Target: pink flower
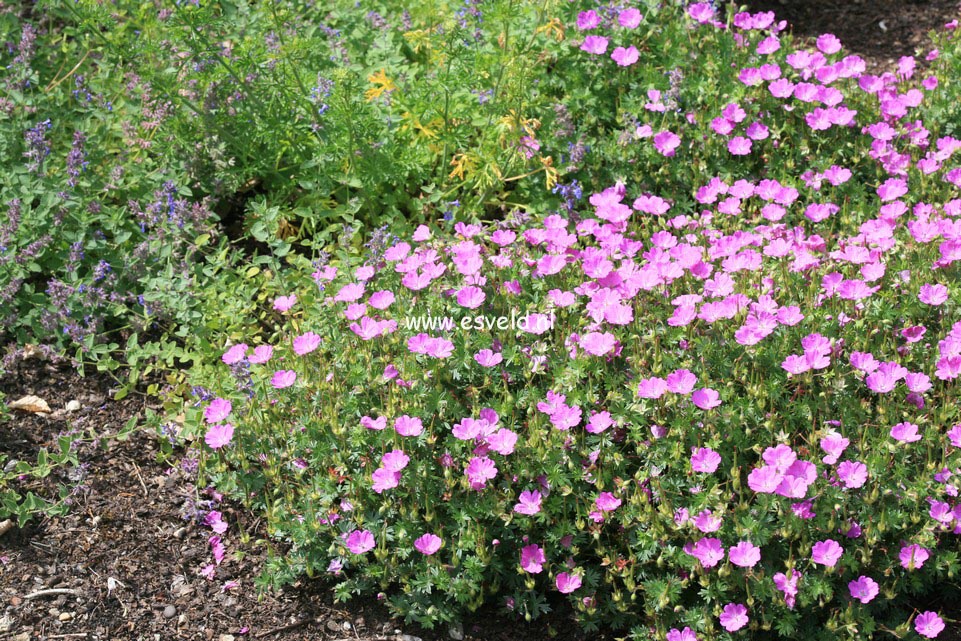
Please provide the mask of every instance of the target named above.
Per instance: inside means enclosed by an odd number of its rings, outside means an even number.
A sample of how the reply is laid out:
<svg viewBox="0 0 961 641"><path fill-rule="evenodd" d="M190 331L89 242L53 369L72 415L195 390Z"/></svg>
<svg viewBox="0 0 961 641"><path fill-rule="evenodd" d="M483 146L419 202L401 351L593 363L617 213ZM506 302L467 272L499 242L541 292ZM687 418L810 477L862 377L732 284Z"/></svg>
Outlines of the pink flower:
<svg viewBox="0 0 961 641"><path fill-rule="evenodd" d="M728 553L729 559L731 563L740 567L753 567L761 560L761 552L760 548L747 541L741 541L736 546L729 548Z"/></svg>
<svg viewBox="0 0 961 641"><path fill-rule="evenodd" d="M696 542L688 553L698 559L704 567L712 567L718 564L725 556L724 550L721 540L714 538L702 538Z"/></svg>
<svg viewBox="0 0 961 641"><path fill-rule="evenodd" d="M730 154L737 156L741 156L750 154L752 147L752 142L750 139L740 136L736 136L729 141L727 147Z"/></svg>
<svg viewBox="0 0 961 641"><path fill-rule="evenodd" d="M372 472L372 489L379 494L388 489L391 489L398 486L401 478L401 472L389 470L385 468L381 467Z"/></svg>
<svg viewBox="0 0 961 641"><path fill-rule="evenodd" d="M487 457L472 457L465 472L473 489L480 490L484 488L487 481L494 478L498 471L494 461Z"/></svg>
<svg viewBox="0 0 961 641"><path fill-rule="evenodd" d="M468 286L459 290L457 294L457 301L459 305L470 309L474 309L480 306L486 298L486 294L479 288L475 286Z"/></svg>
<svg viewBox="0 0 961 641"><path fill-rule="evenodd" d="M225 548L219 535L210 536L209 543L214 560L217 565L221 563L225 555Z"/></svg>
<svg viewBox="0 0 961 641"><path fill-rule="evenodd" d="M510 455L514 450L518 437L516 433L506 428L502 428L487 437L487 444L490 449L504 456Z"/></svg>
<svg viewBox="0 0 961 641"><path fill-rule="evenodd" d="M749 620L747 607L741 604L728 603L723 609L723 611L719 618L721 625L729 632L733 632L742 628L748 624Z"/></svg>
<svg viewBox="0 0 961 641"><path fill-rule="evenodd" d="M932 611L927 611L917 616L915 620L915 629L917 633L928 638L936 638L945 628L945 624L938 614Z"/></svg>
<svg viewBox="0 0 961 641"><path fill-rule="evenodd" d="M620 66L630 66L637 62L639 58L639 52L633 45L626 48L622 47L615 48L610 57Z"/></svg>
<svg viewBox="0 0 961 641"><path fill-rule="evenodd" d="M204 417L207 423L218 423L224 420L230 414L232 407L230 401L222 398L215 398L204 411Z"/></svg>
<svg viewBox="0 0 961 641"><path fill-rule="evenodd" d="M553 328L554 317L545 314L535 313L522 318L518 323L518 327L523 331L537 335L540 335Z"/></svg>
<svg viewBox="0 0 961 641"><path fill-rule="evenodd" d="M665 380L658 377L645 378L640 380L637 393L642 398L647 398L656 399L663 395L667 390L667 384Z"/></svg>
<svg viewBox="0 0 961 641"><path fill-rule="evenodd" d="M277 389L283 389L293 385L297 377L296 373L291 370L279 370L274 373L271 380L271 385Z"/></svg>
<svg viewBox="0 0 961 641"><path fill-rule="evenodd" d="M414 548L426 556L429 556L435 553L440 549L442 542L441 538L431 533L425 533L414 541Z"/></svg>
<svg viewBox="0 0 961 641"><path fill-rule="evenodd" d="M489 349L483 349L473 356L476 362L483 367L494 367L503 361L503 357L500 353L496 353Z"/></svg>
<svg viewBox="0 0 961 641"><path fill-rule="evenodd" d="M913 570L921 568L926 560L930 557L929 551L917 544L911 544L901 548L899 555L900 562L903 567L908 570Z"/></svg>
<svg viewBox="0 0 961 641"><path fill-rule="evenodd" d="M834 567L843 554L843 547L834 540L829 539L827 540L818 542L813 545L811 558L813 562L824 565L828 567Z"/></svg>
<svg viewBox="0 0 961 641"><path fill-rule="evenodd" d="M297 299L296 295L290 295L288 296L280 296L274 300L273 309L280 312L285 312L292 308L294 304L296 304Z"/></svg>
<svg viewBox="0 0 961 641"><path fill-rule="evenodd" d="M823 34L817 38L816 43L818 49L825 54L834 54L841 50L842 45L839 39L834 34Z"/></svg>
<svg viewBox="0 0 961 641"><path fill-rule="evenodd" d="M355 302L363 296L366 287L360 283L349 283L341 288L333 299L338 302Z"/></svg>
<svg viewBox="0 0 961 641"><path fill-rule="evenodd" d="M579 345L588 353L597 356L602 356L614 350L617 341L613 334L606 332L590 332L580 338Z"/></svg>
<svg viewBox="0 0 961 641"><path fill-rule="evenodd" d="M716 452L709 448L699 448L694 450L690 459L693 470L697 472L708 473L712 473L716 471L721 461L721 456Z"/></svg>
<svg viewBox="0 0 961 641"><path fill-rule="evenodd" d="M776 587L780 591L784 594L785 604L789 609L793 609L795 604L795 600L798 593L798 589L797 585L801 577L800 573L793 569L789 570L791 574L790 578L783 573L777 573L772 577Z"/></svg>
<svg viewBox="0 0 961 641"><path fill-rule="evenodd" d="M241 343L230 347L222 356L222 360L225 364L230 365L240 362L245 358L248 347L246 344Z"/></svg>
<svg viewBox="0 0 961 641"><path fill-rule="evenodd" d="M666 377L666 389L670 392L683 395L690 394L694 387L697 381L697 377L693 373L686 369L678 369Z"/></svg>
<svg viewBox="0 0 961 641"><path fill-rule="evenodd" d="M234 432L234 427L229 423L211 425L205 435L205 441L211 449L218 449L230 443Z"/></svg>
<svg viewBox="0 0 961 641"><path fill-rule="evenodd" d="M541 504L542 498L540 492L536 491L525 491L520 494L518 503L514 506L513 511L521 514L532 515L539 513L541 510Z"/></svg>
<svg viewBox="0 0 961 641"><path fill-rule="evenodd" d="M397 433L402 436L419 436L423 431L423 425L421 419L416 417L412 417L407 415L403 415L396 418L394 422L394 428Z"/></svg>
<svg viewBox="0 0 961 641"><path fill-rule="evenodd" d="M573 592L582 586L582 580L580 575L564 572L557 575L555 582L558 591L564 594L568 594Z"/></svg>
<svg viewBox="0 0 961 641"><path fill-rule="evenodd" d="M385 429L387 420L384 416L374 419L366 415L361 418L360 422L361 426L367 429L379 431Z"/></svg>
<svg viewBox="0 0 961 641"><path fill-rule="evenodd" d="M522 548L520 564L523 570L529 573L536 574L541 572L543 568L542 565L546 560L544 552L539 546L532 544Z"/></svg>
<svg viewBox="0 0 961 641"><path fill-rule="evenodd" d="M586 431L593 434L598 434L603 432L613 424L613 420L610 413L606 411L592 414L588 422L585 427Z"/></svg>
<svg viewBox="0 0 961 641"><path fill-rule="evenodd" d="M820 442L820 447L827 454L822 458L822 462L831 465L835 464L840 456L850 443L849 439L845 438L840 434L834 431L830 431Z"/></svg>
<svg viewBox="0 0 961 641"><path fill-rule="evenodd" d="M307 332L293 339L293 348L295 353L302 356L315 350L319 345L321 341L321 337L313 332Z"/></svg>
<svg viewBox="0 0 961 641"><path fill-rule="evenodd" d="M666 636L666 641L699 641L698 638L694 632L690 627L685 627L682 631L675 628L670 629Z"/></svg>
<svg viewBox="0 0 961 641"><path fill-rule="evenodd" d="M600 25L600 17L594 10L590 10L579 13L577 18L576 25L579 30L587 30L595 28Z"/></svg>
<svg viewBox="0 0 961 641"><path fill-rule="evenodd" d="M902 422L893 426L890 431L890 436L896 440L909 443L921 440L922 436L918 432L918 426L909 422Z"/></svg>
<svg viewBox="0 0 961 641"><path fill-rule="evenodd" d="M671 157L675 155L675 151L680 144L681 140L678 135L670 131L665 130L656 134L653 139L654 145L658 152L667 157Z"/></svg>
<svg viewBox="0 0 961 641"><path fill-rule="evenodd" d="M395 295L390 290L382 290L372 294L368 301L371 306L379 310L383 310L389 307L395 300Z"/></svg>
<svg viewBox="0 0 961 641"><path fill-rule="evenodd" d="M253 353L249 358L249 362L253 364L263 364L269 361L273 354L273 347L269 345L260 345L254 349Z"/></svg>
<svg viewBox="0 0 961 641"><path fill-rule="evenodd" d="M601 36L591 35L586 37L580 49L588 53L595 55L601 55L606 52L608 45L608 38Z"/></svg>
<svg viewBox="0 0 961 641"><path fill-rule="evenodd" d="M918 297L921 302L933 306L938 306L944 303L948 298L948 288L940 284L926 284L921 286Z"/></svg>
<svg viewBox="0 0 961 641"><path fill-rule="evenodd" d="M866 604L873 600L879 593L879 585L872 578L865 576L860 576L857 580L851 581L848 585L850 594L852 598L860 600L862 604Z"/></svg>
<svg viewBox="0 0 961 641"><path fill-rule="evenodd" d="M777 489L783 479L783 475L773 466L765 465L750 471L748 478L748 485L754 491L760 493L774 493Z"/></svg>
<svg viewBox="0 0 961 641"><path fill-rule="evenodd" d="M375 542L373 534L367 530L354 530L348 534L346 533L341 535L351 553L355 554L363 554L375 547Z"/></svg>
<svg viewBox="0 0 961 641"><path fill-rule="evenodd" d="M856 489L862 487L866 481L868 474L866 465L860 462L844 461L837 468L838 476L847 489Z"/></svg>
<svg viewBox="0 0 961 641"><path fill-rule="evenodd" d="M613 511L621 505L622 501L609 492L601 492L595 501L595 505L597 509L603 512L608 512Z"/></svg>
<svg viewBox="0 0 961 641"><path fill-rule="evenodd" d="M637 8L628 8L627 9L621 10L618 15L618 23L623 27L633 29L638 26L643 18L643 16Z"/></svg>
<svg viewBox="0 0 961 641"><path fill-rule="evenodd" d="M406 468L410 461L410 457L401 450L396 450L396 449L382 455L381 464L384 468L393 472L398 472Z"/></svg>
<svg viewBox="0 0 961 641"><path fill-rule="evenodd" d="M719 394L716 390L709 388L701 388L693 392L691 399L694 405L703 410L708 410L719 406L721 402Z"/></svg>

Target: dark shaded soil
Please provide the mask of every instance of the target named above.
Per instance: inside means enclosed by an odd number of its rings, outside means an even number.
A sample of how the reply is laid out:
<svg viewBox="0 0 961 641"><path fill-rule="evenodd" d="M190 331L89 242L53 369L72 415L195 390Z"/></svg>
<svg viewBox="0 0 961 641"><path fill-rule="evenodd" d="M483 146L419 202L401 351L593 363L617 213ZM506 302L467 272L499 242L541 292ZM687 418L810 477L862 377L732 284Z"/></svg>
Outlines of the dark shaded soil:
<svg viewBox="0 0 961 641"><path fill-rule="evenodd" d="M90 641L184 639L211 641L337 639L360 641L426 641L448 639L448 630L425 631L393 620L376 601L333 604L327 584L305 580L276 593L259 594L252 581L261 573L268 554L264 524L250 515L225 504L217 506L231 526L223 537L228 552L210 581L199 572L212 561L209 527L189 518L200 502L211 497L193 486L193 475L180 464L159 463L157 436L138 430L125 440L114 438L131 417L141 415L146 406L142 397L109 402L111 379L104 377L81 378L72 371L34 360L0 378L0 389L10 401L31 393L44 399L54 412L48 416L17 412L0 424L0 454L33 461L39 448L55 449L58 435L74 431L81 468L55 471L46 481L27 487L42 496L53 496L57 482L74 487L70 512L66 516L43 518L0 535L0 638L20 641L54 639L86 639ZM481 612L462 624L466 640L573 640L585 638L567 615L556 613L528 626L494 612ZM80 401L81 409L69 413L62 410L70 400ZM34 592L51 589L70 591L27 598Z"/></svg>
<svg viewBox="0 0 961 641"><path fill-rule="evenodd" d="M788 21L795 35L814 38L825 33L832 33L840 39L846 51L862 55L872 71L892 69L900 57L914 55L920 51L922 59L932 47L928 36L931 31L943 29L945 23L960 17L958 0L741 0L740 4L747 5L751 11L774 11L778 18Z"/></svg>

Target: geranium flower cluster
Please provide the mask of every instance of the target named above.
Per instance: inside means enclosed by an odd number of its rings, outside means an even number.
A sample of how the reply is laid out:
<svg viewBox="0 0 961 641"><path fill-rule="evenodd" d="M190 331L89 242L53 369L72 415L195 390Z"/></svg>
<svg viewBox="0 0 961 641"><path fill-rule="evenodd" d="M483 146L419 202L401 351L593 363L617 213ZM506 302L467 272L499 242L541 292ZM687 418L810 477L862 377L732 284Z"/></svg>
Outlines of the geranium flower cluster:
<svg viewBox="0 0 961 641"><path fill-rule="evenodd" d="M906 61L898 74L873 75L831 35L820 37L813 52L789 46L772 14L739 13L724 23L712 4L686 5L682 19L694 38L725 38L741 63L728 80L737 90L700 115L645 109L635 141L637 157L689 181L686 193L665 190L635 171L631 180L596 186L582 211L546 211L519 224L456 223L448 230L420 227L373 261L345 258L314 273L273 303L286 325L275 344L227 348L223 362L249 364L255 397L218 398L203 409L207 444L229 458L270 462L264 482L285 502L285 527L346 585L372 587L372 577L391 577L417 596L395 602L400 611L484 601L483 585L499 585L511 608L521 608L538 589L560 592L586 619L645 620L668 639L712 638L718 624L734 637L774 627L790 637L802 616L833 628L871 620L933 638L945 626L938 612L902 610L896 594L906 580L931 587L955 567L961 509L954 477L961 472L961 415L950 401L961 366L961 329L956 282L961 210L951 158L960 142L918 121L937 82L916 82ZM576 15L574 53L616 77L638 61L647 17L636 8L596 8ZM476 312L527 317L527 327L485 331L411 326L412 314L459 319ZM642 595L650 611L640 612L623 597ZM644 90L636 100L655 104L660 95Z"/></svg>

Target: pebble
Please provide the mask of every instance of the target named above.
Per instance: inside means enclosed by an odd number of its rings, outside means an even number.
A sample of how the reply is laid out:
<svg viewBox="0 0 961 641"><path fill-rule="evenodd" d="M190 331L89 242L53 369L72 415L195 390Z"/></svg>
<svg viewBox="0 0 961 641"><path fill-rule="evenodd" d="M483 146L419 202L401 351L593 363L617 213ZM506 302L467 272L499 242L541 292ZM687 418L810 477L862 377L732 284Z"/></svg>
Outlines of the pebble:
<svg viewBox="0 0 961 641"><path fill-rule="evenodd" d="M400 641L423 641L421 638L413 635L404 634L400 634L399 637Z"/></svg>
<svg viewBox="0 0 961 641"><path fill-rule="evenodd" d="M456 622L450 626L449 631L449 637L455 641L463 641L464 637L463 627L460 622Z"/></svg>
<svg viewBox="0 0 961 641"><path fill-rule="evenodd" d="M165 619L170 619L176 616L177 612L176 607L172 605L167 605L164 609L162 614Z"/></svg>
<svg viewBox="0 0 961 641"><path fill-rule="evenodd" d="M63 612L59 615L58 620L62 622L66 622L72 620L74 615L70 612Z"/></svg>
<svg viewBox="0 0 961 641"><path fill-rule="evenodd" d="M67 402L64 409L68 412L74 412L80 410L82 406L79 401L74 399Z"/></svg>
<svg viewBox="0 0 961 641"><path fill-rule="evenodd" d="M15 622L13 618L9 616L5 615L2 617L0 617L0 633L6 633L12 630Z"/></svg>
<svg viewBox="0 0 961 641"><path fill-rule="evenodd" d="M342 629L341 625L333 619L329 619L326 624L327 629L333 632L340 632Z"/></svg>

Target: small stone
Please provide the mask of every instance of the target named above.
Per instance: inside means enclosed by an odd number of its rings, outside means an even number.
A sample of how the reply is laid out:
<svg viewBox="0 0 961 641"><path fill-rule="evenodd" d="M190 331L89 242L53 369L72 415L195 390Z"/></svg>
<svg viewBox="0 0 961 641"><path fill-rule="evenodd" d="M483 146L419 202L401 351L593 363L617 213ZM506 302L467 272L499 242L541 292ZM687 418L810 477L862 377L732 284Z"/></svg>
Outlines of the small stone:
<svg viewBox="0 0 961 641"><path fill-rule="evenodd" d="M70 612L63 612L58 616L58 620L62 622L66 622L72 620L74 615Z"/></svg>
<svg viewBox="0 0 961 641"><path fill-rule="evenodd" d="M342 629L341 625L333 619L329 619L326 624L327 629L333 632L340 632Z"/></svg>
<svg viewBox="0 0 961 641"><path fill-rule="evenodd" d="M0 633L6 633L12 630L13 626L15 622L13 618L9 616L5 615L2 617L0 617Z"/></svg>
<svg viewBox="0 0 961 641"><path fill-rule="evenodd" d="M30 641L30 632L23 632L13 637L12 641Z"/></svg>
<svg viewBox="0 0 961 641"><path fill-rule="evenodd" d="M423 641L421 638L413 635L404 634L400 634L399 637L400 641Z"/></svg>
<svg viewBox="0 0 961 641"><path fill-rule="evenodd" d="M234 641L235 639L234 635L228 634L222 634L218 637L218 641Z"/></svg>
<svg viewBox="0 0 961 641"><path fill-rule="evenodd" d="M74 412L80 410L82 406L78 400L74 399L67 402L64 409L68 412Z"/></svg>
<svg viewBox="0 0 961 641"><path fill-rule="evenodd" d="M463 641L464 637L463 627L460 622L455 622L450 626L449 631L449 637L455 641Z"/></svg>
<svg viewBox="0 0 961 641"><path fill-rule="evenodd" d="M173 536L177 539L182 539L186 536L187 528L185 527L180 527L174 531Z"/></svg>
<svg viewBox="0 0 961 641"><path fill-rule="evenodd" d="M175 605L167 605L164 609L162 614L165 619L170 619L177 615L177 611Z"/></svg>

